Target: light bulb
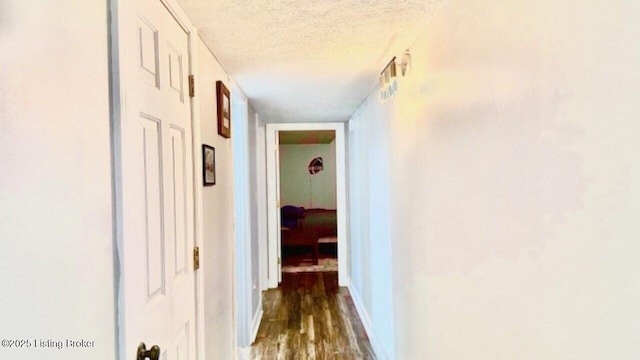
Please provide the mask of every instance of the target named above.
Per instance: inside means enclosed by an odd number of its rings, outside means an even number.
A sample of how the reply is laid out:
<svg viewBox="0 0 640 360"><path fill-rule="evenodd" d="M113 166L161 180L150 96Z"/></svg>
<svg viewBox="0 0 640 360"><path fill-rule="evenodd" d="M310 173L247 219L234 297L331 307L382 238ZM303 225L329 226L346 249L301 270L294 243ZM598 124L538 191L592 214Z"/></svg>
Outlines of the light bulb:
<svg viewBox="0 0 640 360"><path fill-rule="evenodd" d="M408 75L411 71L411 63L412 61L411 56L408 49L407 49L403 55L402 57L402 61L400 65L401 71L401 73L403 77Z"/></svg>

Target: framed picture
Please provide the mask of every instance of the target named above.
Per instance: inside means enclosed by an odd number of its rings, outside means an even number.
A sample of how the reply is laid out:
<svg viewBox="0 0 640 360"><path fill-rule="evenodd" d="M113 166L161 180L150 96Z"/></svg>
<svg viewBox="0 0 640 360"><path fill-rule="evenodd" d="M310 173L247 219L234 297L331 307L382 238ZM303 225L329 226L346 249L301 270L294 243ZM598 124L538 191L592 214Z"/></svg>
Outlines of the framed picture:
<svg viewBox="0 0 640 360"><path fill-rule="evenodd" d="M215 185L216 181L215 156L215 148L204 144L202 145L203 157L203 186L210 186Z"/></svg>
<svg viewBox="0 0 640 360"><path fill-rule="evenodd" d="M222 81L217 81L216 85L217 101L218 134L226 138L230 138L231 134L231 114L230 93Z"/></svg>

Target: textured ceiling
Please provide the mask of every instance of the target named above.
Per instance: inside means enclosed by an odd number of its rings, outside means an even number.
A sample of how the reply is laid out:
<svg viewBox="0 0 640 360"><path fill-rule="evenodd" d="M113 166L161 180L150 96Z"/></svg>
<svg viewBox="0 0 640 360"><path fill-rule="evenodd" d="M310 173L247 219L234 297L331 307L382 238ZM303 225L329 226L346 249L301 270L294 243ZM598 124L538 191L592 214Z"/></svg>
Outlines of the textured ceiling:
<svg viewBox="0 0 640 360"><path fill-rule="evenodd" d="M314 122L347 120L376 85L378 74L393 56L401 55L404 50L412 45L442 4L444 0L313 0L252 0L178 0L199 30L200 35L225 69L248 97L261 118L269 122Z"/></svg>
<svg viewBox="0 0 640 360"><path fill-rule="evenodd" d="M318 144L330 144L335 138L335 130L322 130L320 131L279 131L279 142L281 145Z"/></svg>

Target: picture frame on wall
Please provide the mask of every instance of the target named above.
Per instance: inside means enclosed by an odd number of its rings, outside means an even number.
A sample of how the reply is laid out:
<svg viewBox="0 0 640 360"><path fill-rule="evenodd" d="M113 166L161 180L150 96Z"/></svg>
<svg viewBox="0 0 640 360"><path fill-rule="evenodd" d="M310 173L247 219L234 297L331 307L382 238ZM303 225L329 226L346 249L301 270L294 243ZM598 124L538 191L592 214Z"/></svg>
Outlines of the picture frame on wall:
<svg viewBox="0 0 640 360"><path fill-rule="evenodd" d="M216 184L216 175L215 152L215 148L211 146L203 144L202 147L203 169L203 186L212 186Z"/></svg>
<svg viewBox="0 0 640 360"><path fill-rule="evenodd" d="M216 86L217 102L218 134L226 138L231 138L231 112L230 93L222 81L217 81Z"/></svg>

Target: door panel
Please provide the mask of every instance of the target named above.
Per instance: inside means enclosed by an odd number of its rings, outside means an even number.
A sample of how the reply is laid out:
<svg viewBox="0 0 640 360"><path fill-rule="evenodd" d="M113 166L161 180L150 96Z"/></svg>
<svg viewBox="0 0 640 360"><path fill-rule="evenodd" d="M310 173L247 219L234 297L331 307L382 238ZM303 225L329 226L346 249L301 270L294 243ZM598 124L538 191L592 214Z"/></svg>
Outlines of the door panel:
<svg viewBox="0 0 640 360"><path fill-rule="evenodd" d="M185 93L188 70L188 35L159 0L151 0L119 1L119 81L122 104L118 143L120 155L117 168L118 174L119 246L122 272L119 304L120 348L122 359L131 360L136 359L136 350L141 341L149 348L157 344L161 350L161 358L167 360L195 360L195 277L190 253L194 245L192 152L190 105Z"/></svg>
<svg viewBox="0 0 640 360"><path fill-rule="evenodd" d="M164 273L165 269L163 229L164 223L162 205L162 174L161 143L159 127L159 122L154 121L145 116L141 116L142 144L142 158L144 166L141 170L141 176L144 180L144 187L143 191L144 199L144 224L146 255L146 275L147 293L150 298L159 293L164 293Z"/></svg>
<svg viewBox="0 0 640 360"><path fill-rule="evenodd" d="M159 71L158 32L154 25L141 15L138 13L138 50L140 59L139 70L138 72L141 79L154 86L159 87Z"/></svg>
<svg viewBox="0 0 640 360"><path fill-rule="evenodd" d="M189 359L189 345L188 347L189 341L189 325L187 322L180 330L176 337L175 341L176 347L176 359L179 360L185 359Z"/></svg>
<svg viewBox="0 0 640 360"><path fill-rule="evenodd" d="M176 275L185 274L187 269L187 256L188 252L187 247L188 243L187 238L187 227L186 199L187 197L185 183L187 177L185 164L184 133L181 129L172 128L171 131L171 161L172 179L174 186L172 190L172 210L174 217L175 230L172 235L175 247L175 262L174 266Z"/></svg>
<svg viewBox="0 0 640 360"><path fill-rule="evenodd" d="M173 90L173 94L178 101L183 102L184 100L184 90L183 83L184 75L182 71L183 67L182 65L183 59L182 54L169 42L167 43L168 55L168 64L169 86Z"/></svg>

